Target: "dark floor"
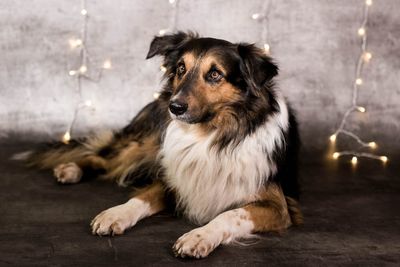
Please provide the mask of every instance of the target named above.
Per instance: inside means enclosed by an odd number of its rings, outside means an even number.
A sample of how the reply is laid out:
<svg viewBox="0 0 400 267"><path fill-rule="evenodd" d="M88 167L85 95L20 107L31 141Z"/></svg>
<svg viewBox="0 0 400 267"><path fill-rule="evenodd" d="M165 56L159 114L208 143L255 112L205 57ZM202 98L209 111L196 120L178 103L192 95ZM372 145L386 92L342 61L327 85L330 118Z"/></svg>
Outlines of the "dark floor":
<svg viewBox="0 0 400 267"><path fill-rule="evenodd" d="M65 186L58 185L50 172L25 169L17 162L9 161L10 155L31 147L25 144L0 144L0 266L7 266L161 266L171 266L187 264L210 266L286 266L344 266L400 266L400 168L397 161L393 160L384 168L380 162L364 160L359 163L355 172L348 163L335 163L316 156L304 156L301 174L303 186L302 204L306 221L304 226L290 229L285 235L263 235L259 242L251 246L224 246L219 248L206 259L200 260L183 260L175 258L170 249L178 237L194 227L188 223L164 213L142 221L123 236L115 237L97 237L90 234L89 223L96 214L104 209L122 202L127 199L130 190L99 181L85 182L77 185Z"/></svg>

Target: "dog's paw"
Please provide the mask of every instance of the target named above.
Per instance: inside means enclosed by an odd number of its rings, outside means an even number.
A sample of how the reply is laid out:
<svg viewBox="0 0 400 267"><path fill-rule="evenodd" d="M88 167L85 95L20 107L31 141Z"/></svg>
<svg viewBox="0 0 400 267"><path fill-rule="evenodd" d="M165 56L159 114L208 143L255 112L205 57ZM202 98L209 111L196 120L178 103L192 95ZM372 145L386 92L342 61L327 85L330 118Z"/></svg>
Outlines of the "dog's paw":
<svg viewBox="0 0 400 267"><path fill-rule="evenodd" d="M92 234L96 235L119 235L123 234L126 229L132 227L136 222L135 216L133 215L134 211L130 207L125 204L116 206L106 210L97 215L91 222Z"/></svg>
<svg viewBox="0 0 400 267"><path fill-rule="evenodd" d="M209 255L221 242L217 234L210 231L205 227L201 227L193 230L185 234L178 239L173 246L173 250L176 257L180 257L184 258L186 257L203 258Z"/></svg>
<svg viewBox="0 0 400 267"><path fill-rule="evenodd" d="M75 163L74 162L70 162L65 164L60 164L56 167L54 169L54 175L56 178L58 182L65 184L69 183L70 184L74 183L78 183L81 179L83 173L79 166Z"/></svg>

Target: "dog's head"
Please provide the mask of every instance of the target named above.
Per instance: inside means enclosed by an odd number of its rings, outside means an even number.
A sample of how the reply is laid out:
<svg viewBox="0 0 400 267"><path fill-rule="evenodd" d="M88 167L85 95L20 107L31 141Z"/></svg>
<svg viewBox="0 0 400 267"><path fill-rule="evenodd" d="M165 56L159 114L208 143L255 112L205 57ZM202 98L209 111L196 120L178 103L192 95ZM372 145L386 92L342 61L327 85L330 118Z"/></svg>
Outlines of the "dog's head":
<svg viewBox="0 0 400 267"><path fill-rule="evenodd" d="M266 86L278 72L278 68L262 50L250 44L234 44L224 40L209 38L201 38L191 33L177 32L179 33L154 38L150 46L147 59L159 54L164 57L164 65L167 70L166 75L168 82L165 89L170 95L169 108L172 118L189 123L198 123L210 121L225 113L231 113L233 107L239 107L248 103L250 99L265 97Z"/></svg>

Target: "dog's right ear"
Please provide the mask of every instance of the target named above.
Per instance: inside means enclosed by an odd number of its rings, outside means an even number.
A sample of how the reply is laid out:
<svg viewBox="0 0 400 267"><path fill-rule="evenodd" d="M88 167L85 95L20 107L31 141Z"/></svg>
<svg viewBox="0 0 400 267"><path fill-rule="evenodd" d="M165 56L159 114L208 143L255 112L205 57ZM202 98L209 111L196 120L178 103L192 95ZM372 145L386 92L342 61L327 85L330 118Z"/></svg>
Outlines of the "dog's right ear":
<svg viewBox="0 0 400 267"><path fill-rule="evenodd" d="M159 55L166 56L173 51L174 51L180 48L188 41L192 39L197 37L198 36L190 32L189 33L179 32L178 33L174 34L156 37L152 40L146 59L148 59L154 57L155 55Z"/></svg>

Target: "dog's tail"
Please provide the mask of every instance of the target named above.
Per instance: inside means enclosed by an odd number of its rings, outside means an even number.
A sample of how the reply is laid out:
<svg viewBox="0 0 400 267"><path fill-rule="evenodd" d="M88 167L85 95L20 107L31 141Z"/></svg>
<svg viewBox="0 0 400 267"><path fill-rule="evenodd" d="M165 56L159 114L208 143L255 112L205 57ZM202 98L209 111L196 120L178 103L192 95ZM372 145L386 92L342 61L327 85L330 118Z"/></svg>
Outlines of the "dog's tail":
<svg viewBox="0 0 400 267"><path fill-rule="evenodd" d="M25 162L29 167L37 167L43 169L51 169L62 163L76 162L87 156L95 155L103 148L112 142L114 135L112 132L108 132L90 137L77 140L71 140L66 144L62 142L56 142L43 144L42 146L37 149L14 154L11 159Z"/></svg>
<svg viewBox="0 0 400 267"><path fill-rule="evenodd" d="M302 225L304 222L304 218L302 213L300 207L299 203L294 199L290 197L286 196L285 196L287 204L289 214L293 225L295 226Z"/></svg>

